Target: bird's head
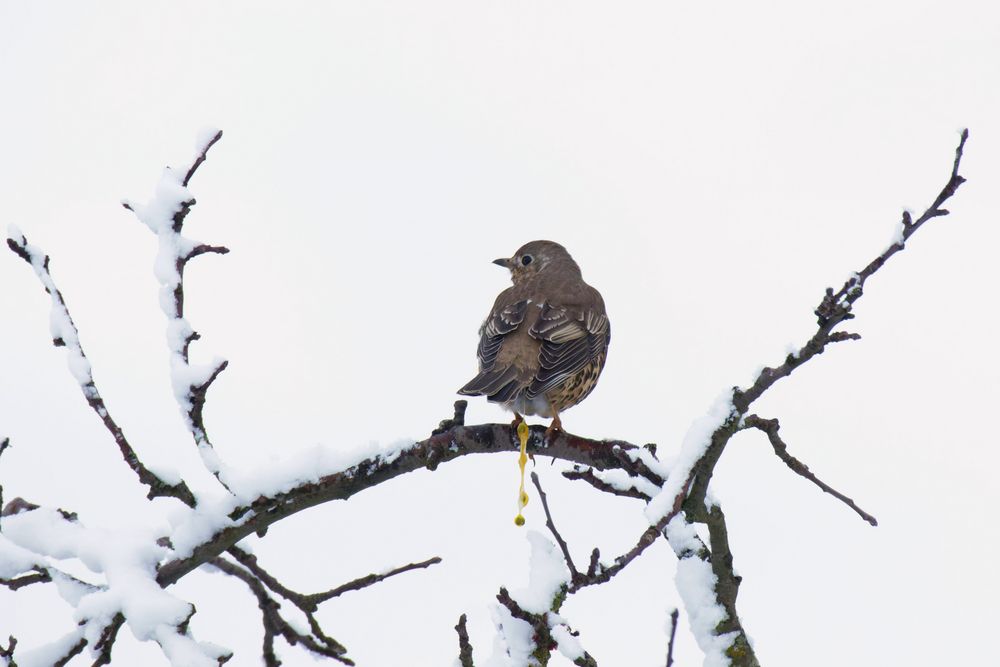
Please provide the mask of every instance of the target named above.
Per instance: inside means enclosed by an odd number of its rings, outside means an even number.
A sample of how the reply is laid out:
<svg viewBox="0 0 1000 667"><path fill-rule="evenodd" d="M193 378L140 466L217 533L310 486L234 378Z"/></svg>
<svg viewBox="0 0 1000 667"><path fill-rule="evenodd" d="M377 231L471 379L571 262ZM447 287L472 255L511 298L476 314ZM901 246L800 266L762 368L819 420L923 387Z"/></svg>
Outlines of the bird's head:
<svg viewBox="0 0 1000 667"><path fill-rule="evenodd" d="M519 248L512 257L496 259L492 262L510 270L512 281L515 285L530 281L537 276L556 271L572 271L579 275L579 268L575 262L564 247L557 243L545 240L536 240L528 243Z"/></svg>

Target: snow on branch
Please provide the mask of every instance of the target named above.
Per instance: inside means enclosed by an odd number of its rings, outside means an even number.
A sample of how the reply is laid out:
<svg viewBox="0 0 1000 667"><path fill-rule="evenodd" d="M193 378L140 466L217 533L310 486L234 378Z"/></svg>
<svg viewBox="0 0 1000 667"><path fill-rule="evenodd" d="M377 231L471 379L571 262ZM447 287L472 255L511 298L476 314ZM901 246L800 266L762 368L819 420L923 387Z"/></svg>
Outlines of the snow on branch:
<svg viewBox="0 0 1000 667"><path fill-rule="evenodd" d="M155 581L156 566L166 550L157 544L154 536L84 526L74 513L39 506L17 499L8 503L0 518L0 583L13 589L33 583L54 583L59 594L75 611L76 628L59 639L16 657L20 665L63 664L88 645L93 647L98 665L110 663L111 647L119 629L126 619L132 632L138 639L156 641L173 664L216 666L230 655L228 651L193 639L186 625L194 611L192 605L169 594ZM60 571L52 562L76 558L100 579L95 582L84 581Z"/></svg>
<svg viewBox="0 0 1000 667"><path fill-rule="evenodd" d="M222 465L205 430L203 411L208 389L229 363L218 357L208 364L191 364L188 346L200 337L184 316L184 270L189 260L206 253L227 254L228 248L195 242L182 234L185 219L196 201L187 187L198 168L207 158L208 151L222 136L221 130L207 129L199 139L195 157L189 167L182 171L166 167L151 198L145 205L123 200L122 205L129 210L158 237L159 247L153 271L160 285L160 306L167 318L167 339L170 352L170 375L175 397L206 468L228 489Z"/></svg>
<svg viewBox="0 0 1000 667"><path fill-rule="evenodd" d="M50 330L54 346L66 348L68 365L88 404L101 420L115 441L125 461L138 477L141 483L149 486L148 497L176 497L189 506L195 506L195 498L184 481L179 478L168 480L148 469L140 460L121 429L109 412L93 378L91 365L80 343L78 331L61 293L57 288L49 270L49 257L40 249L30 244L20 230L13 225L9 228L7 243L8 247L31 266L51 299Z"/></svg>
<svg viewBox="0 0 1000 667"><path fill-rule="evenodd" d="M597 667L596 661L583 648L577 634L558 613L569 592L570 573L562 554L552 542L536 531L528 531L527 538L531 546L529 581L525 588L512 594L502 587L497 596L498 604L493 610L493 618L497 633L493 656L488 663L497 667L516 667L547 664L552 651L557 650L574 664L583 667Z"/></svg>
<svg viewBox="0 0 1000 667"><path fill-rule="evenodd" d="M692 424L683 441L681 451L669 467L658 464L651 452L640 450L629 452L630 456L646 458L648 468L665 479L660 490L647 502L646 515L656 536L665 532L680 560L678 586L689 591L681 594L694 627L696 619L715 618L714 628L703 622L695 631L706 656L706 665L725 664L755 666L759 664L736 613L735 602L740 580L733 569L724 514L718 504L710 501L709 484L716 464L732 436L750 426L766 432L776 452L789 467L847 504L874 527L878 522L849 499L816 478L804 464L790 456L777 433L778 420L764 420L748 414L750 406L774 384L823 351L828 344L861 339L858 334L835 329L853 317L852 306L862 296L865 282L886 264L889 259L904 248L907 241L927 221L950 214L943 206L965 180L958 172L969 132L962 130L948 181L929 207L914 221L910 213L904 211L897 240L859 271L852 274L836 294L830 287L815 311L819 328L803 346L787 355L780 366L763 368L748 388L736 387L717 399L706 415ZM619 495L643 496L647 494L630 480L613 479L578 469L567 475L590 482L594 487ZM709 530L712 549L702 544L694 549L695 533L675 527L692 522L705 523ZM668 527L675 526L672 540Z"/></svg>
<svg viewBox="0 0 1000 667"><path fill-rule="evenodd" d="M194 639L187 630L194 606L168 593L168 588L198 567L218 571L244 582L257 602L263 623L262 655L266 665L279 664L273 647L278 636L317 655L352 665L345 648L320 626L314 615L321 602L439 562L437 557L357 579L320 593L302 594L287 587L237 543L253 534L263 536L270 525L300 511L333 500L347 500L359 492L420 469L432 469L463 456L516 450L519 442L508 424L465 425L465 401L424 440L351 452L328 448L260 473L223 469L206 434L202 414L208 388L227 365L222 359L204 366L191 365L187 348L198 337L183 315L183 269L189 260L204 253L226 253L226 248L199 243L182 236L183 221L195 202L187 186L221 132L204 134L194 160L186 170L166 170L148 204L125 203L160 239L155 271L161 285L160 304L166 315L174 392L204 463L229 493L222 498L196 501L182 480L165 480L145 468L105 408L69 312L49 273L48 258L14 228L7 245L33 268L52 299L53 342L67 348L70 368L86 399L113 436L130 468L150 487L149 497L174 496L188 504L173 515L169 535L85 527L72 512L40 507L19 498L9 501L0 518L0 585L12 590L51 583L74 611L78 625L47 645L24 652L13 637L0 648L0 663L35 664L63 664L89 646L97 665L108 664L116 637L125 624L138 639L156 642L173 665L217 665L231 657L230 651ZM749 387L728 389L688 431L675 458L661 462L653 445L641 447L622 441L592 440L560 431L548 438L543 426L531 427L529 450L576 464L564 477L584 481L603 492L641 499L648 524L632 548L606 565L595 548L584 571L578 567L555 524L547 496L533 475L553 542L537 532L528 532L532 552L528 587L513 593L501 587L493 613L498 636L491 665L544 665L556 649L577 665L597 666L559 611L566 598L586 587L607 583L664 535L678 558L677 586L706 664L752 667L759 665L735 606L741 578L735 574L724 512L708 491L715 467L733 435L753 427L766 433L776 453L793 470L841 500L874 526L875 519L813 475L805 464L791 456L778 434L778 422L749 414L750 406L776 382L835 343L860 337L837 328L849 319L866 282L928 221L949 214L943 206L965 179L958 172L968 133L964 131L957 149L949 180L929 208L916 219L906 212L895 242L835 291L829 288L816 310L818 330L778 366L762 368ZM93 581L76 580L55 566L65 558L80 561L94 573ZM461 667L474 664L464 614L457 626ZM280 613L279 597L305 614L308 627L301 627ZM698 537L694 523L708 526L708 544Z"/></svg>

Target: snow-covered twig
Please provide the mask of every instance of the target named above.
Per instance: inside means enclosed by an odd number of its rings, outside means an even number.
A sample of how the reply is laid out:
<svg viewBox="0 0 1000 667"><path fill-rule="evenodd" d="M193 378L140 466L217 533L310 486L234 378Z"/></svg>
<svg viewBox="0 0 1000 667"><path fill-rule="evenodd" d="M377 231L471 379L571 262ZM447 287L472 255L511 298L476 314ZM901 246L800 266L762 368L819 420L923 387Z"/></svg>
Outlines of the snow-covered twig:
<svg viewBox="0 0 1000 667"><path fill-rule="evenodd" d="M558 614L561 603L562 592L557 590L551 601L551 611L542 610L538 611L528 610L505 589L501 588L496 598L507 615L499 618L498 629L507 644L507 654L513 667L519 667L534 664L547 664L549 656L554 649L558 650L575 665L582 667L598 667L595 659L583 649L578 639L578 633L572 630ZM530 630L530 634L519 632L521 624Z"/></svg>
<svg viewBox="0 0 1000 667"><path fill-rule="evenodd" d="M169 483L148 469L138 457L119 426L111 416L93 379L91 365L82 348L78 332L61 293L57 288L49 270L49 257L42 251L29 243L23 233L11 225L7 242L9 248L32 267L51 299L50 324L53 344L58 347L65 347L70 370L79 385L88 404L99 417L116 442L125 461L138 477L140 482L150 487L148 497L175 497L192 507L196 500L182 479Z"/></svg>
<svg viewBox="0 0 1000 667"><path fill-rule="evenodd" d="M206 253L226 254L229 248L194 242L182 234L184 220L196 201L187 187L198 168L206 160L208 151L222 136L222 131L213 129L204 132L198 143L195 157L190 166L183 172L169 168L165 169L150 201L142 205L128 201L122 202L124 207L132 212L158 237L159 245L154 272L160 284L160 306L168 320L167 336L170 353L171 380L175 396L206 468L228 489L222 465L205 430L203 411L208 389L229 363L219 358L204 366L190 363L189 346L200 337L184 317L184 270L189 260Z"/></svg>
<svg viewBox="0 0 1000 667"><path fill-rule="evenodd" d="M644 491L640 491L636 483L638 479L625 473L626 479L609 479L609 473L625 471L596 471L592 468L577 466L574 469L562 472L563 477L570 480L581 480L586 482L596 489L609 494L649 501L652 496Z"/></svg>
<svg viewBox="0 0 1000 667"><path fill-rule="evenodd" d="M872 526L878 526L876 518L863 510L850 498L834 489L815 476L804 463L788 453L786 443L780 438L779 431L780 425L777 419L764 419L754 414L744 417L744 424L749 428L755 428L765 433L773 448L776 455L795 473L811 481L821 489L837 498L847 505Z"/></svg>
<svg viewBox="0 0 1000 667"><path fill-rule="evenodd" d="M34 583L53 583L60 596L73 608L78 624L74 631L46 645L33 649L21 657L26 664L64 664L90 644L96 659L94 665L110 664L112 648L120 628L126 621L137 639L156 641L172 664L216 666L230 654L221 648L194 641L187 629L193 606L166 593L154 580L155 568L165 549L155 546L147 534L134 534L90 528L80 523L75 513L39 506L16 498L7 505L2 518L4 530L0 538L0 575L11 589ZM51 562L77 559L102 580L95 583L85 582L58 569Z"/></svg>

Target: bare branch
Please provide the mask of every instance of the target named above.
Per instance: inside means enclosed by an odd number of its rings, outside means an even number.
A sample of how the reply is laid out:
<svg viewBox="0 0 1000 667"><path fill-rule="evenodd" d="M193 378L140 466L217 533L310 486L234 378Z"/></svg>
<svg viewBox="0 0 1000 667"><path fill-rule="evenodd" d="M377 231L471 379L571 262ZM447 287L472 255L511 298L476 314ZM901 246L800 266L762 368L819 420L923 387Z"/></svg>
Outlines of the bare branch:
<svg viewBox="0 0 1000 667"><path fill-rule="evenodd" d="M307 596L287 588L258 564L256 556L234 545L227 550L236 560L248 570L269 589L288 600L305 611L316 611L316 605L308 606L305 601Z"/></svg>
<svg viewBox="0 0 1000 667"><path fill-rule="evenodd" d="M671 626L669 635L667 656L666 663L666 667L672 667L673 663L673 656L676 632L678 623L679 615L679 610L675 608L670 612Z"/></svg>
<svg viewBox="0 0 1000 667"><path fill-rule="evenodd" d="M460 667L474 667L473 652L466 624L467 622L467 616L463 613L460 617L458 623L454 628L458 634L459 646L459 663Z"/></svg>
<svg viewBox="0 0 1000 667"><path fill-rule="evenodd" d="M261 611L264 634L262 648L262 656L267 667L277 667L282 664L274 651L274 641L277 636L281 636L292 646L300 644L314 654L331 658L347 665L354 665L353 661L346 657L346 647L318 631L319 626L311 614L307 615L313 630L309 635L298 632L280 614L280 604L269 595L265 586L254 574L238 565L220 557L213 560L209 563L220 571L243 581L258 600L258 606Z"/></svg>
<svg viewBox="0 0 1000 667"><path fill-rule="evenodd" d="M52 299L53 322L60 325L53 332L55 346L66 346L70 359L71 370L79 383L83 394L88 404L101 420L117 444L124 460L138 477L141 483L149 486L148 498L163 497L174 497L193 507L196 503L193 495L183 480L175 484L169 484L145 467L126 438L122 430L111 416L93 379L90 363L81 346L77 329L61 293L57 288L49 271L49 257L36 247L30 245L22 233L7 239L8 247L32 267Z"/></svg>
<svg viewBox="0 0 1000 667"><path fill-rule="evenodd" d="M4 659L9 667L17 667L15 662L13 661L14 653L17 644L17 640L13 635L9 635L7 648L0 644L0 659Z"/></svg>
<svg viewBox="0 0 1000 667"><path fill-rule="evenodd" d="M2 455L5 450L10 447L10 443L9 438L5 437L0 441L0 455ZM0 509L4 508L3 499L3 487L0 483Z"/></svg>
<svg viewBox="0 0 1000 667"><path fill-rule="evenodd" d="M319 604L350 591L360 590L399 574L418 569L423 569L441 562L441 557L433 557L427 560L402 566L381 574L370 574L324 592L309 594L301 594L286 587L259 565L255 556L233 545L228 551L239 563L245 567L269 589L288 600L307 613L315 612Z"/></svg>
<svg viewBox="0 0 1000 667"><path fill-rule="evenodd" d="M878 526L876 518L858 507L852 499L837 491L819 479L809 469L807 465L788 453L787 446L780 437L779 432L780 425L777 419L764 419L752 413L743 419L747 427L755 428L765 433L773 448L776 455L795 473L811 481L825 492L839 499L853 510L862 518L872 526Z"/></svg>
<svg viewBox="0 0 1000 667"><path fill-rule="evenodd" d="M216 246L205 244L198 244L189 252L183 256L183 261L186 262L200 255L208 253L221 254L227 254L231 251L227 247L221 246Z"/></svg>
<svg viewBox="0 0 1000 667"><path fill-rule="evenodd" d="M716 578L715 593L716 599L726 610L727 618L719 623L716 629L716 634L723 635L731 632L736 633L725 653L734 665L744 665L748 667L759 667L759 663L741 622L736 607L736 602L742 578L736 573L733 562L733 558L728 539L728 531L724 513L719 505L712 505L705 522L708 527L711 551L698 554L703 559L707 557Z"/></svg>
<svg viewBox="0 0 1000 667"><path fill-rule="evenodd" d="M438 557L434 557L417 563L412 563L402 566L381 574L369 574L327 591L305 596L306 601L316 605L339 596L346 592L360 590L385 580L396 575L418 569L424 569L432 565L440 563L442 559Z"/></svg>
<svg viewBox="0 0 1000 667"><path fill-rule="evenodd" d="M556 528L551 515L547 500L547 497L541 486L537 472L532 472L530 477L538 492L539 496L546 518L546 525L554 537L562 552L574 582L582 576L575 566L571 556L566 542Z"/></svg>

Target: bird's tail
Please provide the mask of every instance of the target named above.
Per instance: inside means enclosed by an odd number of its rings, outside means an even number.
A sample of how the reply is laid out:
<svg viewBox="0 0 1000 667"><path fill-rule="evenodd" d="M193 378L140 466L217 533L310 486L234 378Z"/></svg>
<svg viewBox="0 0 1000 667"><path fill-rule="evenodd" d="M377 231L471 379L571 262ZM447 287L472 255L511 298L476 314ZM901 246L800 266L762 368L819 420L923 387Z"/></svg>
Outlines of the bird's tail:
<svg viewBox="0 0 1000 667"><path fill-rule="evenodd" d="M515 393L518 386L516 369L511 366L503 368L494 368L480 372L477 376L460 389L457 393L471 396L486 395L492 400L497 400L496 396Z"/></svg>

